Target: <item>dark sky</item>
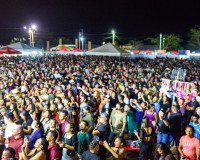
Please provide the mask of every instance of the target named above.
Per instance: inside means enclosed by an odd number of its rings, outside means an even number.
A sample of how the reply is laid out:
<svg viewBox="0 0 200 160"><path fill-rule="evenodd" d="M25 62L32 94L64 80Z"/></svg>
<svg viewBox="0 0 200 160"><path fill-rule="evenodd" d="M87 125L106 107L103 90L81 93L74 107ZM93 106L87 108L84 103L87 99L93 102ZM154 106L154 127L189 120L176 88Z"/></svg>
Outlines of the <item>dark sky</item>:
<svg viewBox="0 0 200 160"><path fill-rule="evenodd" d="M23 29L24 25L38 24L38 30L36 34L37 38L41 38L46 40L55 37L65 36L65 37L73 39L78 37L78 33L82 28L86 35L87 39L97 43L110 36L111 30L114 29L122 42L132 38L141 39L157 35L161 32L165 34L173 33L178 34L185 40L187 37L187 33L190 28L200 24L200 0L129 0L63 0L1 0L0 7L0 44L8 43L13 37L27 37L28 34Z"/></svg>

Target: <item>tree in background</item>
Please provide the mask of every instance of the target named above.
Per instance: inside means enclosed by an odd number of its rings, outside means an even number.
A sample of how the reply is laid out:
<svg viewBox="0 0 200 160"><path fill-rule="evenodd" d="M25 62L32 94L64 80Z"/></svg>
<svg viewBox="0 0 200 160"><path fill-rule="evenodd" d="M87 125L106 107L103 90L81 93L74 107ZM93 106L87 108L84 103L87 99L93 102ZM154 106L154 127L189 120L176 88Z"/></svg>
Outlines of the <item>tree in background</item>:
<svg viewBox="0 0 200 160"><path fill-rule="evenodd" d="M189 48L194 50L199 49L200 49L200 26L196 26L195 28L191 28L189 33L188 36L189 36L188 45Z"/></svg>
<svg viewBox="0 0 200 160"><path fill-rule="evenodd" d="M127 45L128 46L132 46L131 50L132 48L133 50L136 49L138 49L144 45L142 41L138 41L134 39L135 40L130 40Z"/></svg>
<svg viewBox="0 0 200 160"><path fill-rule="evenodd" d="M40 39L37 39L35 42L34 46L37 48L41 48L39 49L45 48L45 41Z"/></svg>
<svg viewBox="0 0 200 160"><path fill-rule="evenodd" d="M164 38L165 38L164 45L163 44L163 39L162 42L162 49L165 50L171 51L172 50L176 50L176 51L183 48L181 47L180 43L183 41L180 37L180 36L173 34L169 34L171 35L165 35ZM157 45L157 46L159 49L160 39L159 37L152 38L154 37L150 37L145 40L150 40L151 43Z"/></svg>

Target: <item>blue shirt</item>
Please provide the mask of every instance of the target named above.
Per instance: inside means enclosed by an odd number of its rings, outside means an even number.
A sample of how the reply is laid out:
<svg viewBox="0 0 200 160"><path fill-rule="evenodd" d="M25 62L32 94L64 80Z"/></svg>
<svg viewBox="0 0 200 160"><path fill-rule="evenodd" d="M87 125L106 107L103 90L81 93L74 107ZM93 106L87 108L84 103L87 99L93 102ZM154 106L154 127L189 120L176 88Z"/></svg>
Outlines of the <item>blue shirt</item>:
<svg viewBox="0 0 200 160"><path fill-rule="evenodd" d="M137 106L136 107L136 120L139 125L141 125L142 120L145 112L142 110Z"/></svg>
<svg viewBox="0 0 200 160"><path fill-rule="evenodd" d="M194 136L198 139L200 140L200 133L199 135L200 128L200 124L194 125L194 122L190 122L189 125L193 126L195 131Z"/></svg>
<svg viewBox="0 0 200 160"><path fill-rule="evenodd" d="M38 139L42 138L43 133L42 133L41 129L37 129L35 132L30 135L29 140L29 147L28 145L29 150L33 149L34 147L34 145L37 140Z"/></svg>
<svg viewBox="0 0 200 160"><path fill-rule="evenodd" d="M155 105L155 112L159 112L160 110L160 104L158 103L151 102L153 103L150 103Z"/></svg>

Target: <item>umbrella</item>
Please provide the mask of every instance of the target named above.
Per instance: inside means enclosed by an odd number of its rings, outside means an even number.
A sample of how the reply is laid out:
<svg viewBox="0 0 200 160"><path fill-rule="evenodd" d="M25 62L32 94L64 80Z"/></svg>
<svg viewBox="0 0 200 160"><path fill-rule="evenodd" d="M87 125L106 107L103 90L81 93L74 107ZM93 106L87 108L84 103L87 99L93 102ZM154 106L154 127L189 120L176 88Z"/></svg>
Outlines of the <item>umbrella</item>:
<svg viewBox="0 0 200 160"><path fill-rule="evenodd" d="M22 54L22 53L16 50L9 47L4 47L0 49L0 52L6 54Z"/></svg>
<svg viewBox="0 0 200 160"><path fill-rule="evenodd" d="M75 48L69 51L79 52L83 52L84 51L78 48Z"/></svg>
<svg viewBox="0 0 200 160"><path fill-rule="evenodd" d="M70 51L66 48L62 48L57 51Z"/></svg>
<svg viewBox="0 0 200 160"><path fill-rule="evenodd" d="M180 54L176 51L173 50L169 52L172 54Z"/></svg>
<svg viewBox="0 0 200 160"><path fill-rule="evenodd" d="M138 55L141 51L137 49L132 52L134 53L138 53Z"/></svg>
<svg viewBox="0 0 200 160"><path fill-rule="evenodd" d="M147 54L151 54L152 52L152 51L148 49L144 52Z"/></svg>

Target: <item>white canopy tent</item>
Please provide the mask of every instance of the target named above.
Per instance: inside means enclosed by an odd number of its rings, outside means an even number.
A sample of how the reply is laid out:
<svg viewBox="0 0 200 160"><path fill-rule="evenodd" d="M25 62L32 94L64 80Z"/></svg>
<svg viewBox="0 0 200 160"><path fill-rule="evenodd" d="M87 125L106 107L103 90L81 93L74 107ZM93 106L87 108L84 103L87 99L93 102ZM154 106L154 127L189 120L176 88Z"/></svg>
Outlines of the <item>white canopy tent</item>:
<svg viewBox="0 0 200 160"><path fill-rule="evenodd" d="M104 56L119 56L117 57L122 56L130 56L130 53L125 51L120 48L115 46L110 43L108 43L104 45L99 47L86 52L86 56L87 55L91 56L89 55Z"/></svg>
<svg viewBox="0 0 200 160"><path fill-rule="evenodd" d="M9 47L19 51L23 53L23 55L27 55L32 54L30 55L37 54L42 54L43 50L42 52L42 49L41 49L27 45L27 44L19 42L15 43L7 46Z"/></svg>

